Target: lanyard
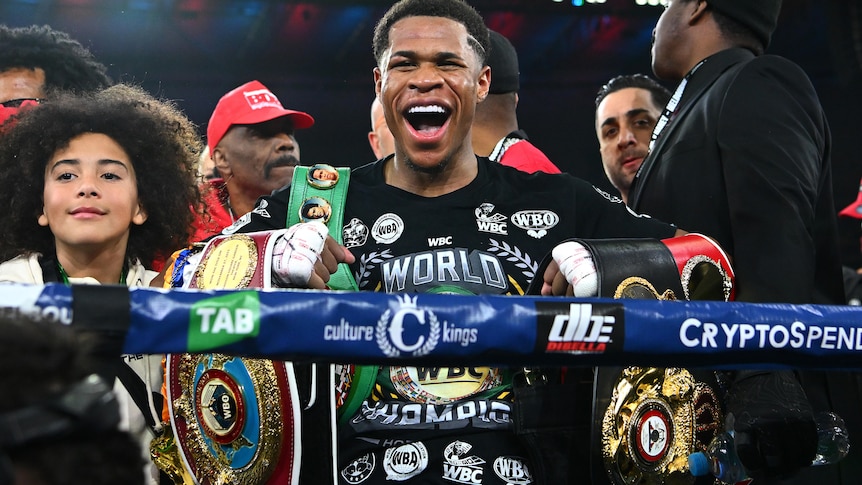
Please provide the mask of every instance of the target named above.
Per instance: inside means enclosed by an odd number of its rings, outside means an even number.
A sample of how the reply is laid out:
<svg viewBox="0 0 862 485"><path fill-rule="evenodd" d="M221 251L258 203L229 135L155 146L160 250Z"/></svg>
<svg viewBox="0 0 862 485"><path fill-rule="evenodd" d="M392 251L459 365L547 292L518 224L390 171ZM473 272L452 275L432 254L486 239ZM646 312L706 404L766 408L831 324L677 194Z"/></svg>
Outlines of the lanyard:
<svg viewBox="0 0 862 485"><path fill-rule="evenodd" d="M65 270L58 260L57 262L57 266L62 280L65 285L69 285L70 283L69 278ZM126 285L126 270L124 269L121 274L119 283L122 285Z"/></svg>
<svg viewBox="0 0 862 485"><path fill-rule="evenodd" d="M688 82L692 75L707 61L704 59L691 69L680 83L673 94L662 113L652 133L649 148L650 153L653 149L656 141L668 124L673 118L679 103L683 95Z"/></svg>

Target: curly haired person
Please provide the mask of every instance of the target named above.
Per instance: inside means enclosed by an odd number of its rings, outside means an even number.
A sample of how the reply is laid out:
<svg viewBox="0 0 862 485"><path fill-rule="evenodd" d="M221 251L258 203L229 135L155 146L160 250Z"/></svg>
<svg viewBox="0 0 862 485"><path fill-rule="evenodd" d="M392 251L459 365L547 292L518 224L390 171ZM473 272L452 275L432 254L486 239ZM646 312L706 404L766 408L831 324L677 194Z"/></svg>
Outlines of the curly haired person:
<svg viewBox="0 0 862 485"><path fill-rule="evenodd" d="M156 274L146 266L188 242L193 215L189 208L200 206L195 176L200 140L194 125L171 104L157 100L135 86L118 85L93 94L81 95L64 94L19 116L18 122L0 138L0 182L7 188L0 193L0 223L5 228L0 241L0 282L41 284L50 283L148 285ZM144 383L133 376L120 379L125 391L117 389L123 405L124 425L148 443L152 433L146 428L161 422L150 398L131 400L133 386L158 391L161 381L161 357L126 355L122 358Z"/></svg>

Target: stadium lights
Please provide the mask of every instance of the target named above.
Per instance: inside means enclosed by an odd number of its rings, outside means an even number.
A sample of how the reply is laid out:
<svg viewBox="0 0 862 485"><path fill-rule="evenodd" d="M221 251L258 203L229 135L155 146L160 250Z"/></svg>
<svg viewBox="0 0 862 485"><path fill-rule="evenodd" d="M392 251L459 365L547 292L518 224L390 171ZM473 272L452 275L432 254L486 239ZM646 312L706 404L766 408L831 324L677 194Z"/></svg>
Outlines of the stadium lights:
<svg viewBox="0 0 862 485"><path fill-rule="evenodd" d="M603 4L607 1L605 0L571 0L572 5L578 7L582 6L586 3L587 4ZM561 3L565 0L552 0L557 3Z"/></svg>
<svg viewBox="0 0 862 485"><path fill-rule="evenodd" d="M666 5L669 0L634 0L634 3L639 6L653 6ZM576 7L584 6L586 4L605 4L607 0L571 0L571 4ZM553 2L558 3L562 3L567 0L552 0Z"/></svg>

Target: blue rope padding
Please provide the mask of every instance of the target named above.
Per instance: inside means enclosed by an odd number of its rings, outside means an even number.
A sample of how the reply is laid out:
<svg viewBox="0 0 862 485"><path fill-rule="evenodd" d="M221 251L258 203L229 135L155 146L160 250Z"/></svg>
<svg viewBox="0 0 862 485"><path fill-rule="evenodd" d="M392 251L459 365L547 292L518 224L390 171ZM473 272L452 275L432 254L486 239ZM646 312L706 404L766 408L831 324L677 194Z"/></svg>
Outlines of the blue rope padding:
<svg viewBox="0 0 862 485"><path fill-rule="evenodd" d="M169 290L150 288L131 288L131 321L123 351L130 353L183 353L192 350L296 361L350 362L358 364L519 365L641 365L698 367L862 369L862 308L845 306L554 298L518 296L409 295L300 290L244 290L249 298L235 299L236 291ZM0 293L0 310L6 314L34 310L64 323L70 323L72 289L59 283L42 286L6 285ZM260 300L248 308L236 308L237 302Z"/></svg>

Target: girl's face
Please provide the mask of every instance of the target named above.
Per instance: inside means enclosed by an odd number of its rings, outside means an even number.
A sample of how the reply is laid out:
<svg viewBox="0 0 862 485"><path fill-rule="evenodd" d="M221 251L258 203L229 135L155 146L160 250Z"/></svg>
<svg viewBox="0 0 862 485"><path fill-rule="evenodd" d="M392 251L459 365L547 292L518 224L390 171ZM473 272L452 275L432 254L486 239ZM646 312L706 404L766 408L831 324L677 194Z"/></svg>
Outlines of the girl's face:
<svg viewBox="0 0 862 485"><path fill-rule="evenodd" d="M113 249L124 253L131 224L143 224L148 217L139 204L135 172L129 157L123 148L107 135L96 133L86 133L73 138L66 147L55 152L46 166L43 196L43 214L38 217L38 224L51 228L58 252L67 249L84 249L89 252Z"/></svg>

